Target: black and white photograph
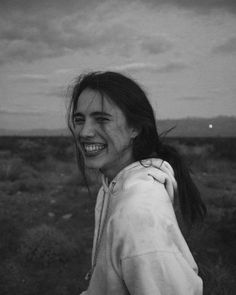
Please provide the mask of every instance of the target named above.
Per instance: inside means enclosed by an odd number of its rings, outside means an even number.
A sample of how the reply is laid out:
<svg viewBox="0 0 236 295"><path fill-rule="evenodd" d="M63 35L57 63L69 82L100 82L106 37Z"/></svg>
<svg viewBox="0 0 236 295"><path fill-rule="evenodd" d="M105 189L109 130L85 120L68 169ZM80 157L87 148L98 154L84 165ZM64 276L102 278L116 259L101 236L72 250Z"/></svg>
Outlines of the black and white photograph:
<svg viewBox="0 0 236 295"><path fill-rule="evenodd" d="M234 295L236 288L236 51L236 0L0 0L0 295Z"/></svg>

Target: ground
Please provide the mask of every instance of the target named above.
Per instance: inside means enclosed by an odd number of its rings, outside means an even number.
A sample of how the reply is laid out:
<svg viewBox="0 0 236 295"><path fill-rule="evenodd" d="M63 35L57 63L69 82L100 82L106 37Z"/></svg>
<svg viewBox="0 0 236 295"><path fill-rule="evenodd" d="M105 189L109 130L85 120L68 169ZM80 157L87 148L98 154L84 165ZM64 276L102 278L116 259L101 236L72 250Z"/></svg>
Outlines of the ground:
<svg viewBox="0 0 236 295"><path fill-rule="evenodd" d="M0 291L0 295L11 295L15 294L28 295L71 295L78 294L87 287L84 277L89 267L93 233L93 212L97 191L99 187L98 174L92 171L87 171L90 187L90 193L88 193L81 175L77 169L72 139L68 137L0 137ZM235 279L236 273L236 164L236 138L171 138L166 141L173 145L182 153L191 169L193 178L197 185L207 206L208 214L204 222L195 226L186 238L199 267L201 277L204 279L204 295L233 295L236 287Z"/></svg>

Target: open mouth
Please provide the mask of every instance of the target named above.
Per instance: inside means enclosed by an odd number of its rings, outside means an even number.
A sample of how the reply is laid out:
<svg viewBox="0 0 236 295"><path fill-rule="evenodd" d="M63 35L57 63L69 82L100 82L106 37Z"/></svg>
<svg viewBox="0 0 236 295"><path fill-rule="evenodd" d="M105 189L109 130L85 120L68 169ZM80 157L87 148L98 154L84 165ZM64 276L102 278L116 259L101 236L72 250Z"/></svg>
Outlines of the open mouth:
<svg viewBox="0 0 236 295"><path fill-rule="evenodd" d="M90 156L99 154L102 151L106 148L106 144L96 143L83 143L82 145L86 155Z"/></svg>

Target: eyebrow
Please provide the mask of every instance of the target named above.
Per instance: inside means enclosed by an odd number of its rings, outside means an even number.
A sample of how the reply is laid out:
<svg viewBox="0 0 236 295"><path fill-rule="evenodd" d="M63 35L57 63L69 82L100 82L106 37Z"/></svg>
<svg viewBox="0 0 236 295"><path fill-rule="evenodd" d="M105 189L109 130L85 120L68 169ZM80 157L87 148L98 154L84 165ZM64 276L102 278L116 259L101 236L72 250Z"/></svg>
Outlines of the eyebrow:
<svg viewBox="0 0 236 295"><path fill-rule="evenodd" d="M97 112L93 112L89 115L94 116L105 116L112 117L112 115L105 112L95 111ZM73 117L79 116L83 117L84 115L83 114L79 112L75 112L73 115Z"/></svg>

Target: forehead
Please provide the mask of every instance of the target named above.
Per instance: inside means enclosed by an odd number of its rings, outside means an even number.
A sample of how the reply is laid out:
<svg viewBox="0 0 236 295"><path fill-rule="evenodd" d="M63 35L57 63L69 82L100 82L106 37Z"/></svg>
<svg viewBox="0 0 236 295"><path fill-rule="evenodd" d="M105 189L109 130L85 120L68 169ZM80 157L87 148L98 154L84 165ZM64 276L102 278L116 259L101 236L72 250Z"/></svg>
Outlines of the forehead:
<svg viewBox="0 0 236 295"><path fill-rule="evenodd" d="M112 113L110 114L117 113L122 113L120 109L105 95L102 97L100 93L97 91L90 89L86 89L84 90L83 90L78 98L76 110L78 112L85 114L98 111L100 112L102 111Z"/></svg>

